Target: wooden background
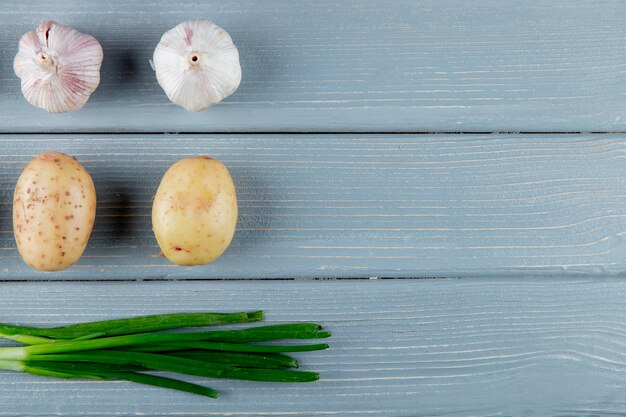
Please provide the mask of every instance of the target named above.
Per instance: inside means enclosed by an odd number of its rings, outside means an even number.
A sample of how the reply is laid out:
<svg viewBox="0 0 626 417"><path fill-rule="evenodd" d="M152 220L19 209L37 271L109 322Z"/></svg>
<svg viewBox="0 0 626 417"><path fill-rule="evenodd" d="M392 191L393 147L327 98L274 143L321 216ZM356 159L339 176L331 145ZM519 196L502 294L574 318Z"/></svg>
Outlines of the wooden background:
<svg viewBox="0 0 626 417"><path fill-rule="evenodd" d="M211 383L224 394L216 401L124 383L68 382L0 372L0 415L219 415L223 416L618 415L626 413L626 198L626 3L619 1L401 1L163 1L62 1L0 3L0 321L45 325L172 311L266 309L269 321L318 320L335 332L330 351L306 355L307 367L321 372L321 382L297 386L218 381ZM25 162L46 149L74 154L92 174L98 191L98 216L88 249L77 266L49 275L29 270L18 257L12 235L11 212L13 187ZM210 154L227 164L237 185L241 216L234 242L222 258L207 267L176 268L160 257L150 226L151 200L163 172L176 160L194 154ZM105 51L101 85L83 110L53 116L27 105L11 66L21 34L52 18L99 38ZM241 54L243 81L238 91L223 103L202 113L189 113L169 103L147 62L162 33L181 21L203 16L228 29Z"/></svg>

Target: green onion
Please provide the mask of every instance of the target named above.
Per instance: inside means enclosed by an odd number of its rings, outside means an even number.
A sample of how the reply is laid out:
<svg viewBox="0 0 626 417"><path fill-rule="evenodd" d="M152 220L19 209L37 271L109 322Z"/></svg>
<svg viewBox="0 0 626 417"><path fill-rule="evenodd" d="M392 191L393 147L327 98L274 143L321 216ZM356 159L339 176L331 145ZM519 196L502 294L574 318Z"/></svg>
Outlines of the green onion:
<svg viewBox="0 0 626 417"><path fill-rule="evenodd" d="M196 349L198 350L189 350L168 352L167 355L209 362L227 364L233 365L239 367L264 368L268 369L289 368L298 368L298 362L293 358L286 355L275 353L244 353L211 351Z"/></svg>
<svg viewBox="0 0 626 417"><path fill-rule="evenodd" d="M289 345L266 345L244 344L239 344L215 342L170 342L172 343L153 345L141 345L128 347L124 350L129 350L147 352L157 352L174 351L182 349L201 349L215 351L246 352L253 353L273 353L302 352L324 350L329 348L328 344Z"/></svg>
<svg viewBox="0 0 626 417"><path fill-rule="evenodd" d="M302 352L327 349L328 344L257 344L263 342L327 338L332 335L314 323L300 323L259 326L244 329L166 333L153 333L162 330L260 321L264 318L262 311L227 314L215 313L195 313L169 314L87 323L51 328L42 328L0 324L0 336L23 343L23 346L0 348L0 369L28 373L41 376L72 379L121 380L182 391L217 399L218 392L208 387L145 373L152 371L163 371L205 377L270 382L308 382L318 380L320 375L314 372L295 370L299 365L295 359L281 352Z"/></svg>
<svg viewBox="0 0 626 417"><path fill-rule="evenodd" d="M247 342L270 341L284 339L324 338L329 337L331 333L318 331L322 326L309 323L301 323L290 325L278 325L262 326L252 329L185 333L161 333L157 334L147 333L72 341L60 341L52 343L43 343L17 348L4 348L0 350L0 359L9 355L16 355L17 360L29 354L36 354L59 353L140 345L174 342L199 341L229 341Z"/></svg>
<svg viewBox="0 0 626 417"><path fill-rule="evenodd" d="M172 389L204 396L211 398L218 398L219 392L213 389L179 380L146 374L132 372L110 371L105 370L87 369L83 372L79 370L68 371L65 364L55 367L53 363L43 363L38 366L30 366L24 367L23 372L29 373L34 375L60 378L67 379L86 379L109 380L123 380L153 386Z"/></svg>
<svg viewBox="0 0 626 417"><path fill-rule="evenodd" d="M92 351L75 353L46 355L32 355L21 362L28 367L34 360L38 365L41 361L48 362L52 361L71 362L87 362L138 366L157 371L166 371L184 374L214 378L240 379L244 380L278 382L306 382L318 380L320 376L315 372L272 369L241 368L229 365L207 362L167 355L137 352L117 351Z"/></svg>
<svg viewBox="0 0 626 417"><path fill-rule="evenodd" d="M182 313L142 316L134 318L91 322L52 328L43 328L5 324L0 324L0 336L14 340L16 336L35 336L58 339L79 339L84 340L97 337L123 335L181 328L198 327L263 321L263 311L257 311L225 314L221 313ZM27 344L35 344L23 341Z"/></svg>

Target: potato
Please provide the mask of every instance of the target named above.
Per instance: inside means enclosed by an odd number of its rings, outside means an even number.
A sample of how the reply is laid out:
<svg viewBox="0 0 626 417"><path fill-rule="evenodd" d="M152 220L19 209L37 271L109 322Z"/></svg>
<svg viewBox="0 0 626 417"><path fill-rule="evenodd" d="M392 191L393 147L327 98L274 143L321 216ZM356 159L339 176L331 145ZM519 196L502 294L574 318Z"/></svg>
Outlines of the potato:
<svg viewBox="0 0 626 417"><path fill-rule="evenodd" d="M13 219L14 233L19 253L28 265L41 271L56 271L64 269L75 263L81 256L87 244L94 223L96 208L96 191L91 177L81 164L74 158L65 154L56 152L47 152L40 155L27 164L20 176L15 188L13 208Z"/></svg>
<svg viewBox="0 0 626 417"><path fill-rule="evenodd" d="M235 187L227 168L220 162L207 156L199 156L180 160L171 166L162 179L154 198L152 214L153 229L159 245L165 257L174 264L187 266L208 264L218 258L228 247L234 235L238 211Z"/></svg>

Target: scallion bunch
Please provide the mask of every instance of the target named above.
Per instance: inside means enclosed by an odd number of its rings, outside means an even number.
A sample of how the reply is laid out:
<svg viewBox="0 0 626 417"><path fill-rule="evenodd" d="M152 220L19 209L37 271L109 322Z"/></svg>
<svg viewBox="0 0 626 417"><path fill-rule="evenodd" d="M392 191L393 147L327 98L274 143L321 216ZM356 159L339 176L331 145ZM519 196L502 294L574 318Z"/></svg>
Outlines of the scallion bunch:
<svg viewBox="0 0 626 417"><path fill-rule="evenodd" d="M331 334L314 323L300 323L259 326L242 329L192 332L160 332L165 330L256 322L263 320L263 311L228 313L186 313L155 315L116 320L99 321L52 328L43 328L0 324L0 337L19 342L26 346L0 348L0 369L22 372L43 376L72 379L123 380L182 391L214 398L218 398L218 391L204 386L146 373L150 371L164 371L205 377L278 382L306 382L319 380L319 373L298 370L298 361L285 353L328 349L328 344L261 344L279 340L328 338Z"/></svg>

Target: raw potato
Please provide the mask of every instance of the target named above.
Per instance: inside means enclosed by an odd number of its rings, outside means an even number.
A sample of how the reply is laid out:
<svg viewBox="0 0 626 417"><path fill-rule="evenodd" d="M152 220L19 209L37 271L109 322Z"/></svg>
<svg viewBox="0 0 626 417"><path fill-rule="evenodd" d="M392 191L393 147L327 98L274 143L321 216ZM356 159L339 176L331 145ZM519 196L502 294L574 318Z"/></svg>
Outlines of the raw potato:
<svg viewBox="0 0 626 417"><path fill-rule="evenodd" d="M28 265L41 271L56 271L64 269L75 263L81 256L87 244L95 220L96 204L96 191L90 175L76 159L63 153L47 152L40 155L27 164L19 178L14 192L13 215L14 233L19 253Z"/></svg>
<svg viewBox="0 0 626 417"><path fill-rule="evenodd" d="M188 266L208 264L218 258L228 247L234 235L238 211L235 187L227 168L220 162L205 155L181 160L172 165L163 177L153 202L152 219L154 233L161 249L166 258L175 264Z"/></svg>

